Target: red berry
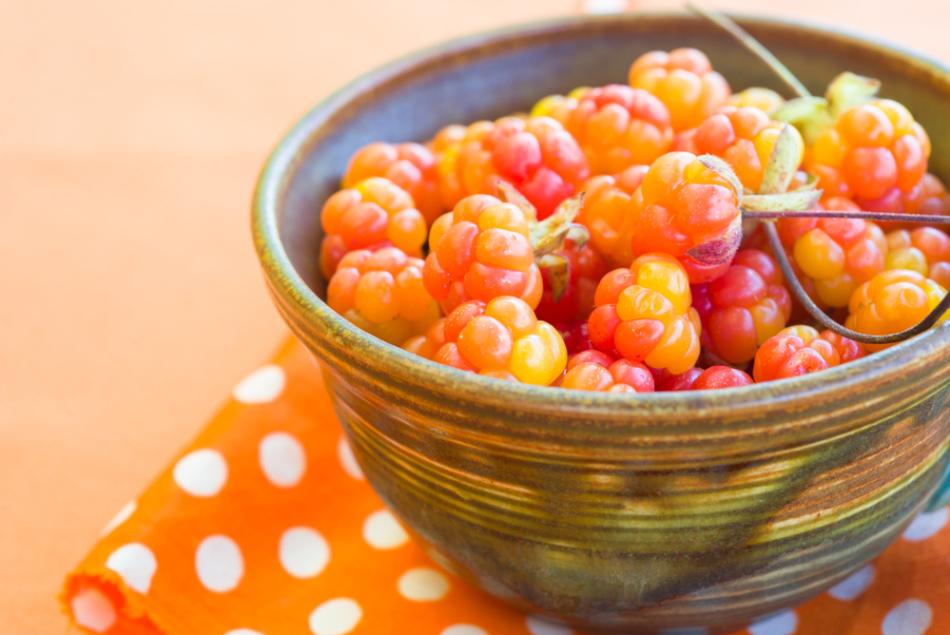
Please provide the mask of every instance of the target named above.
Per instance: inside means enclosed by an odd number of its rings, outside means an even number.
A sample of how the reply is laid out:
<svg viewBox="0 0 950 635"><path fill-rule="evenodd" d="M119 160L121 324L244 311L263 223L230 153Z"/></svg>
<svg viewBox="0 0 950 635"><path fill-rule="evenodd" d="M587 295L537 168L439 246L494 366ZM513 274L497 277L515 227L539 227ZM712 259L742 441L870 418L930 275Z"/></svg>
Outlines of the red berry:
<svg viewBox="0 0 950 635"><path fill-rule="evenodd" d="M697 376L691 387L694 390L702 390L719 389L744 386L753 384L753 380L747 373L728 366L712 366Z"/></svg>
<svg viewBox="0 0 950 635"><path fill-rule="evenodd" d="M711 283L693 288L694 304L703 322L703 343L713 354L730 363L742 364L752 360L759 345L784 327L791 313L791 297L784 285L782 275L775 261L765 252L750 249L740 251L725 274Z"/></svg>

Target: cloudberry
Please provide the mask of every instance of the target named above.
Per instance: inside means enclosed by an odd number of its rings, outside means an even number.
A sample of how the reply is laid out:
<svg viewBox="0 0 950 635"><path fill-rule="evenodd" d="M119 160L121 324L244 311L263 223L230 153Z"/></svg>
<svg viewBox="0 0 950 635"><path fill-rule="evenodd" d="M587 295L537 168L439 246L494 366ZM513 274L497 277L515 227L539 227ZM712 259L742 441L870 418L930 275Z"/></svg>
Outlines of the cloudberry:
<svg viewBox="0 0 950 635"><path fill-rule="evenodd" d="M404 190L385 178L373 177L359 182L355 186L338 191L328 198L323 207L320 219L325 236L321 245L320 264L323 275L328 278L334 273L340 260L346 253L356 249L373 248L389 245L395 246L411 256L419 256L426 239L427 229L426 221L420 211L415 208L412 197Z"/></svg>
<svg viewBox="0 0 950 635"><path fill-rule="evenodd" d="M849 305L849 316L845 326L859 332L874 335L884 335L901 331L914 326L926 317L940 302L947 291L936 282L914 271L897 269L883 271L861 286L854 292ZM866 344L865 349L872 351L881 350L894 344ZM950 315L950 311L942 317L941 322L945 321Z"/></svg>
<svg viewBox="0 0 950 635"><path fill-rule="evenodd" d="M674 374L683 372L694 366L699 356L701 325L698 315L691 305L691 296L688 278L685 270L679 262L667 254L645 254L634 261L629 269L618 269L607 273L599 283L595 296L595 308L588 320L589 334L592 342L597 349L614 356L637 362L645 362L649 367L667 369Z"/></svg>
<svg viewBox="0 0 950 635"><path fill-rule="evenodd" d="M572 356L568 361L566 373L559 385L564 388L613 393L622 392L653 392L655 388L653 376L648 368L643 364L622 359L616 360L601 351L589 350Z"/></svg>
<svg viewBox="0 0 950 635"><path fill-rule="evenodd" d="M741 218L739 204L740 194L729 180L704 164L703 159L689 152L671 152L657 159L648 170L634 198L633 205L636 230L632 234L632 249L635 256L654 251L673 255L685 265L692 283L708 282L725 272L741 241Z"/></svg>
<svg viewBox="0 0 950 635"><path fill-rule="evenodd" d="M425 288L422 277L423 260L410 257L396 247L385 247L374 252L367 250L357 250L347 253L340 262L327 287L327 300L330 307L364 330L392 343L401 343L411 336L425 332L439 317L439 308Z"/></svg>
<svg viewBox="0 0 950 635"><path fill-rule="evenodd" d="M786 328L764 342L755 355L753 374L756 383L804 375L835 366L863 356L863 350L858 343L829 331L820 332L809 326L799 325Z"/></svg>
<svg viewBox="0 0 950 635"><path fill-rule="evenodd" d="M752 360L759 345L785 327L792 308L790 295L784 285L781 272L772 257L761 251L748 249L739 251L726 273L711 283L693 287L693 302L703 322L703 343L713 354L730 363L741 364Z"/></svg>
<svg viewBox="0 0 950 635"><path fill-rule="evenodd" d="M744 187L748 190L755 192L759 190L764 172L779 136L786 124L772 120L761 110L751 107L726 106L703 121L681 145L697 154L712 154L722 158L730 165ZM801 163L804 152L804 143L797 129L790 126L789 131L798 138L799 154L797 164Z"/></svg>
<svg viewBox="0 0 950 635"><path fill-rule="evenodd" d="M669 110L674 130L679 131L697 126L707 117L727 103L731 93L728 83L719 73L714 71L706 55L697 49L681 48L669 52L653 51L643 54L631 66L628 79L631 86L646 90L659 98Z"/></svg>
<svg viewBox="0 0 950 635"><path fill-rule="evenodd" d="M361 182L372 177L383 177L407 191L428 223L434 221L444 210L440 193L435 158L431 150L425 146L417 143L392 144L377 142L366 145L356 152L351 158L343 178L343 188L354 188Z"/></svg>
<svg viewBox="0 0 950 635"><path fill-rule="evenodd" d="M545 218L563 201L574 193L589 175L589 169L583 152L571 135L554 118L536 117L505 117L493 122L477 122L465 128L464 135L456 126L445 129L436 136L437 166L445 207L452 207L465 196L475 194L496 194L498 180L510 183L533 205L539 218Z"/></svg>
<svg viewBox="0 0 950 635"><path fill-rule="evenodd" d="M613 174L634 165L650 163L669 149L673 135L668 111L662 102L649 92L624 85L613 84L576 92L577 97L549 97L540 101L531 112L536 115L548 115L560 122L580 144L593 174Z"/></svg>
<svg viewBox="0 0 950 635"><path fill-rule="evenodd" d="M888 245L882 231L875 223L858 219L824 218L817 216L809 218L792 218L779 220L778 227L783 243L790 251L799 270L813 282L815 295L820 304L836 308L847 306L851 296L856 288L879 272L884 268ZM835 197L822 202L822 207L828 210L857 211L856 205L847 199Z"/></svg>
<svg viewBox="0 0 950 635"><path fill-rule="evenodd" d="M583 186L584 197L577 221L588 228L591 242L596 250L607 258L613 266L628 266L633 261L632 242L636 218L632 200L649 167L640 165L631 167L613 176L607 175L592 177Z"/></svg>
<svg viewBox="0 0 950 635"><path fill-rule="evenodd" d="M446 317L443 329L445 341L433 356L433 360L460 369L536 385L549 385L560 376L567 362L567 352L560 334L550 324L538 320L530 306L519 298L511 296L499 296L488 302L471 301L461 304Z"/></svg>
<svg viewBox="0 0 950 635"><path fill-rule="evenodd" d="M525 300L531 307L537 307L542 295L542 280L529 236L530 226L524 211L516 205L503 202L492 196L481 194L467 197L458 203L452 212L442 216L433 224L429 238L429 254L426 259L424 269L425 287L448 313L461 303L469 299L487 302L498 296L513 295Z"/></svg>

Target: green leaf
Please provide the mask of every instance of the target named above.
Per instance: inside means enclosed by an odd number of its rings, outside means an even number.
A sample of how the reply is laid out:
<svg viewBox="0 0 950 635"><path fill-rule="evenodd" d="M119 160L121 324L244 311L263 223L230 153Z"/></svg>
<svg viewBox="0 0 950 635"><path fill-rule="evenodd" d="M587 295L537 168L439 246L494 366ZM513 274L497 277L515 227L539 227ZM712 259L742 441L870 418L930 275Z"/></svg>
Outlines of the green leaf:
<svg viewBox="0 0 950 635"><path fill-rule="evenodd" d="M771 115L772 119L789 123L797 127L808 144L812 143L822 132L833 124L833 118L829 110L829 104L826 99L818 97L803 97L788 101Z"/></svg>
<svg viewBox="0 0 950 635"><path fill-rule="evenodd" d="M801 137L793 132L792 126L785 124L777 139L765 169L759 190L759 194L768 194L786 192L799 166L799 160L802 155L803 149Z"/></svg>
<svg viewBox="0 0 950 635"><path fill-rule="evenodd" d="M841 113L850 108L868 101L878 93L881 83L878 79L858 75L850 72L840 73L829 85L826 94L830 113L833 118L837 118Z"/></svg>
<svg viewBox="0 0 950 635"><path fill-rule="evenodd" d="M575 219L581 210L583 194L579 194L562 202L554 212L546 219L532 224L530 232L531 243L536 255L539 256L550 253L561 247L568 233L572 228Z"/></svg>

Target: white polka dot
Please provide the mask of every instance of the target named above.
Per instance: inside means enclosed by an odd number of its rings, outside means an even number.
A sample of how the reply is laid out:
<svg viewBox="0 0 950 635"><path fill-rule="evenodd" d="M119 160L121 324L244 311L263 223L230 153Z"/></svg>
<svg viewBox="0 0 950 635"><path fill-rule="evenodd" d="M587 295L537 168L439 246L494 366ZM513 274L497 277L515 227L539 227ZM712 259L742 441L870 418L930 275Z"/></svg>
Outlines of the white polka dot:
<svg viewBox="0 0 950 635"><path fill-rule="evenodd" d="M449 589L449 583L443 574L433 569L423 568L414 568L404 573L398 580L398 592L407 599L419 602L427 602L440 600L446 595Z"/></svg>
<svg viewBox="0 0 950 635"><path fill-rule="evenodd" d="M950 508L944 507L932 512L919 514L904 531L903 535L903 539L911 542L917 542L930 538L936 534L947 525L948 519L950 519Z"/></svg>
<svg viewBox="0 0 950 635"><path fill-rule="evenodd" d="M285 388L286 378L283 369L275 365L268 365L258 369L247 376L233 388L233 397L238 401L249 404L254 404L270 402L277 398Z"/></svg>
<svg viewBox="0 0 950 635"><path fill-rule="evenodd" d="M751 635L790 635L796 632L798 621L797 614L793 611L789 610L777 614L773 616L750 625L748 629Z"/></svg>
<svg viewBox="0 0 950 635"><path fill-rule="evenodd" d="M110 533L129 518L133 514L137 507L136 501L132 500L125 504L103 529L102 534L105 535Z"/></svg>
<svg viewBox="0 0 950 635"><path fill-rule="evenodd" d="M307 527L294 527L285 531L280 538L278 551L281 564L287 573L296 578L308 578L316 576L322 572L330 560L330 550L326 541L319 532Z"/></svg>
<svg viewBox="0 0 950 635"><path fill-rule="evenodd" d="M882 622L882 635L923 635L931 625L933 615L931 607L924 601L917 599L909 599L900 603L889 611Z"/></svg>
<svg viewBox="0 0 950 635"><path fill-rule="evenodd" d="M72 597L70 605L74 621L80 626L97 633L107 632L114 624L117 616L113 604L106 595L96 588L89 587L81 590Z"/></svg>
<svg viewBox="0 0 950 635"><path fill-rule="evenodd" d="M338 450L338 458L344 471L351 477L358 480L365 480L364 474L356 460L351 448L345 437L341 437L338 443L337 452Z"/></svg>
<svg viewBox="0 0 950 635"><path fill-rule="evenodd" d="M225 635L264 635L258 631L250 629L244 628L238 628L227 632Z"/></svg>
<svg viewBox="0 0 950 635"><path fill-rule="evenodd" d="M381 550L394 549L408 542L408 535L393 515L389 510L379 510L369 515L363 523L363 537L370 546Z"/></svg>
<svg viewBox="0 0 950 635"><path fill-rule="evenodd" d="M306 457L303 447L295 437L285 432L275 432L269 434L262 439L259 445L258 452L259 463L267 479L274 485L280 487L292 487L299 483L306 469Z"/></svg>
<svg viewBox="0 0 950 635"><path fill-rule="evenodd" d="M176 483L187 493L199 497L208 497L216 495L226 483L228 475L228 467L222 455L218 451L206 448L196 450L181 458L176 464L173 470L173 477Z"/></svg>
<svg viewBox="0 0 950 635"><path fill-rule="evenodd" d="M129 543L115 550L108 558L105 566L119 575L128 587L143 594L148 592L153 577L157 568L157 562L152 550L140 543Z"/></svg>
<svg viewBox="0 0 950 635"><path fill-rule="evenodd" d="M336 598L320 604L309 616L309 626L313 635L344 635L352 631L362 618L362 609L356 601L349 598Z"/></svg>
<svg viewBox="0 0 950 635"><path fill-rule="evenodd" d="M238 584L243 576L244 570L243 558L239 547L232 539L223 535L213 535L202 540L195 553L195 566L198 577L204 587L211 591L221 593L233 590Z"/></svg>
<svg viewBox="0 0 950 635"><path fill-rule="evenodd" d="M528 616L526 619L526 626L531 635L573 635L574 631L569 626L547 618L539 616Z"/></svg>
<svg viewBox="0 0 950 635"><path fill-rule="evenodd" d="M586 0L583 5L583 11L592 14L607 14L623 12L627 7L627 0Z"/></svg>
<svg viewBox="0 0 950 635"><path fill-rule="evenodd" d="M488 633L482 628L469 624L454 624L442 630L440 635L488 635Z"/></svg>
<svg viewBox="0 0 950 635"><path fill-rule="evenodd" d="M834 598L843 601L851 601L863 594L873 581L875 577L875 571L873 565L869 564L854 573L831 588L827 593Z"/></svg>

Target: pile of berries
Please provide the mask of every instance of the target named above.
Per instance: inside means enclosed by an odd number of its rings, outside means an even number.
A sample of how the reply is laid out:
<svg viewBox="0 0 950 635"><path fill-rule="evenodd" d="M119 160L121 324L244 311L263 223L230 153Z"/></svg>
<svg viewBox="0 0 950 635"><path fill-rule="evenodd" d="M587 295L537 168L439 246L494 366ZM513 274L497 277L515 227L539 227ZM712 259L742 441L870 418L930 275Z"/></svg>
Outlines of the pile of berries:
<svg viewBox="0 0 950 635"><path fill-rule="evenodd" d="M903 104L876 96L877 82L846 73L830 84L826 98L800 103L758 86L735 93L700 50L647 52L631 64L626 83L582 88L541 99L529 113L446 127L427 143L372 143L355 152L346 169L340 190L325 201L319 218L325 235L319 256L330 306L362 329L431 361L496 379L577 390L616 393L721 389L798 376L844 364L883 348L815 327L794 297L777 261L785 257L812 301L858 333L884 336L916 325L942 301L950 284L950 240L945 227L832 216L864 210L950 216L950 195L928 168L929 136ZM778 219L776 253L742 216L761 209L791 209L808 215Z"/></svg>

